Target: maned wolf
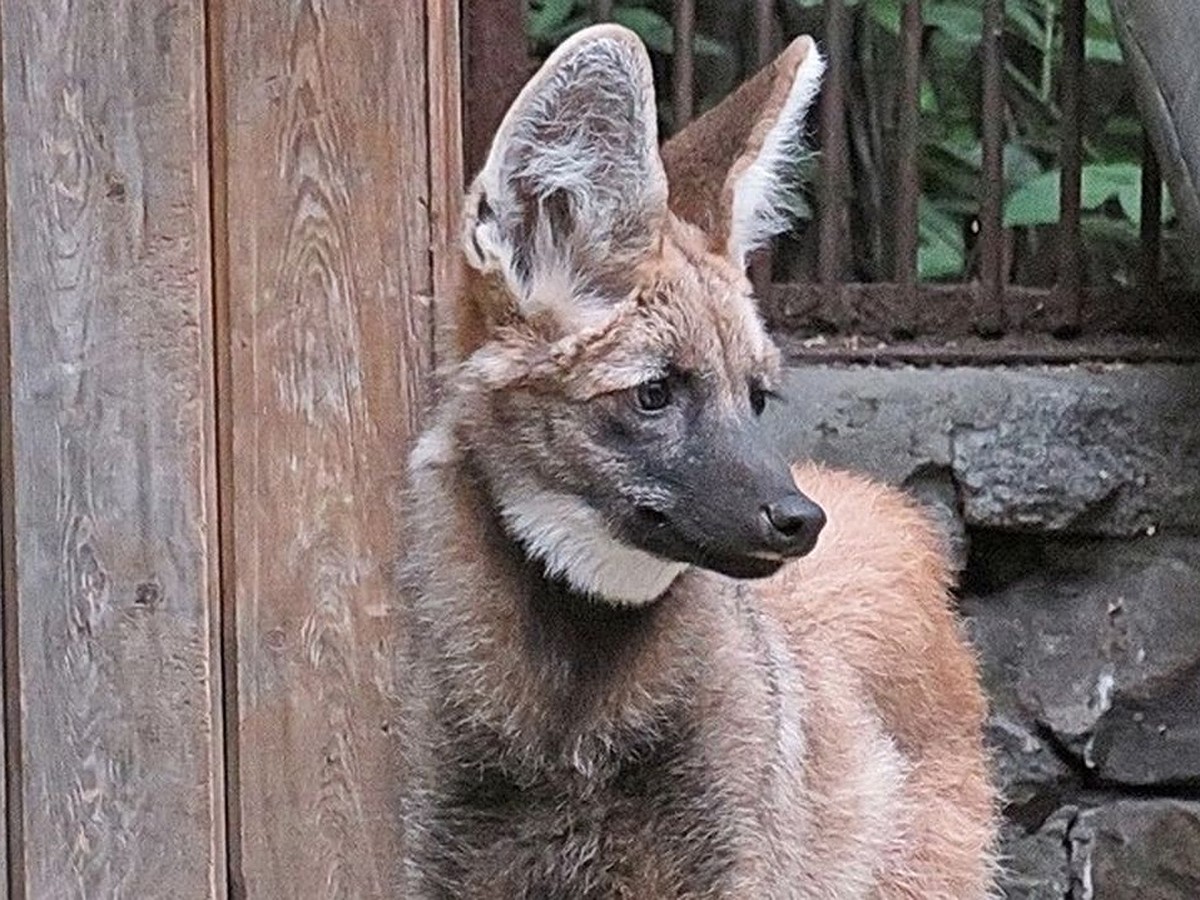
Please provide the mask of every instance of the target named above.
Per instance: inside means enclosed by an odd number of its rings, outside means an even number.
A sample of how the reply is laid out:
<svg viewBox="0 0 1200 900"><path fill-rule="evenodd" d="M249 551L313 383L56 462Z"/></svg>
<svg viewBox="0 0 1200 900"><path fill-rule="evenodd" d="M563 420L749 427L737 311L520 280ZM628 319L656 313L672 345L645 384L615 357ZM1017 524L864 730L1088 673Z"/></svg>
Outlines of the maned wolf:
<svg viewBox="0 0 1200 900"><path fill-rule="evenodd" d="M781 175L793 158L824 65L810 38L800 38L720 114L745 126L723 135L700 119L690 151L668 145L666 170L656 142L656 113L649 60L637 37L618 26L581 31L557 50L516 100L466 201L465 251L470 267L455 333L462 359L446 382L436 417L412 455L414 551L405 576L412 607L410 762L413 781L404 801L406 898L891 898L975 900L991 895L993 804L981 736L984 707L974 663L947 602L948 575L934 530L904 496L856 477L810 466L788 467L760 435L759 416L773 399L780 357L763 330L744 270L748 252L780 228Z"/></svg>

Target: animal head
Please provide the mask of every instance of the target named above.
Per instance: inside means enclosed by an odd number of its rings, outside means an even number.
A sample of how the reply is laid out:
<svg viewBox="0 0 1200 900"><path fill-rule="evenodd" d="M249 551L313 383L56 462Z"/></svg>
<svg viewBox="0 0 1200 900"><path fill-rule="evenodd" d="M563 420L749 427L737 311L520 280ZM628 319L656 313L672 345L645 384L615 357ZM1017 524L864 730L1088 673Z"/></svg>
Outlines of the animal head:
<svg viewBox="0 0 1200 900"><path fill-rule="evenodd" d="M736 577L764 577L814 546L825 514L796 488L788 464L766 441L758 419L775 397L780 356L763 329L746 272L748 254L787 224L781 212L785 175L794 170L806 115L824 66L810 38L799 38L754 84L692 127L693 135L665 148L671 179L659 150L651 69L645 49L632 31L606 24L580 32L560 46L521 93L506 117L465 202L464 248L471 271L457 324L462 355L455 443L470 455L508 528L530 554L580 590L614 602L641 603L657 598L683 569L694 564Z"/></svg>

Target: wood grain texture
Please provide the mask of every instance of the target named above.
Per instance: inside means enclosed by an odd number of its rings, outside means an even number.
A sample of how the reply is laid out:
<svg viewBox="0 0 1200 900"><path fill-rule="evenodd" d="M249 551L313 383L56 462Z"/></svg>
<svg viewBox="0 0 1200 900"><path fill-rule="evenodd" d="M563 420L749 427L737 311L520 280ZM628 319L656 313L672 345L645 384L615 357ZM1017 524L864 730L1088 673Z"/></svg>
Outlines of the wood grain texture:
<svg viewBox="0 0 1200 900"><path fill-rule="evenodd" d="M465 123L464 152L467 177L473 178L483 166L493 138L504 116L535 68L533 60L528 52L525 22L527 3L523 0L485 0L463 3L463 50L466 86L463 98ZM608 20L609 15L597 16L597 21Z"/></svg>
<svg viewBox="0 0 1200 900"><path fill-rule="evenodd" d="M9 821L19 813L19 806L10 802L10 790L19 786L20 764L17 745L9 736L9 722L19 718L19 694L16 673L15 567L15 534L13 517L14 475L12 459L11 360L10 322L7 283L7 243L4 217L0 216L0 757L5 763L4 779L0 784L0 896L10 897L10 847L19 837L19 830L9 831ZM7 209L7 193L4 175L4 166L0 164L0 208ZM3 154L3 129L0 115L0 154Z"/></svg>
<svg viewBox="0 0 1200 900"><path fill-rule="evenodd" d="M198 898L224 895L224 840L221 814L219 679L214 650L213 462L204 68L203 11L199 0L119 0L109 3L4 0L2 8L9 308L11 319L16 606L19 643L23 881L13 892L31 898Z"/></svg>
<svg viewBox="0 0 1200 900"><path fill-rule="evenodd" d="M441 151L427 129L427 4L389 0L225 0L221 17L227 190L233 533L231 538L237 622L239 812L243 830L238 878L251 898L393 897L401 836L396 807L403 775L393 721L396 701L405 689L394 668L399 614L391 564L400 545L398 503L409 445L428 395L431 360L430 154Z"/></svg>
<svg viewBox="0 0 1200 900"><path fill-rule="evenodd" d="M464 179L462 77L459 6L457 2L429 2L427 15L430 170L430 246L434 343L434 358L440 367L453 363L456 344L453 331L455 301L463 287L464 261L460 246L461 212Z"/></svg>

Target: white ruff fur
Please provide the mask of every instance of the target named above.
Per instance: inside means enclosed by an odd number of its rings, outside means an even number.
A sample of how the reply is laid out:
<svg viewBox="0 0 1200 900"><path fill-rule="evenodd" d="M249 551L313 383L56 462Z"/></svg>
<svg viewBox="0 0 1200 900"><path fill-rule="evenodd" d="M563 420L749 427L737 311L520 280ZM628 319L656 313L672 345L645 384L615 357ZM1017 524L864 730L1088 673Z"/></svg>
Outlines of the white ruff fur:
<svg viewBox="0 0 1200 900"><path fill-rule="evenodd" d="M554 491L532 491L528 493L514 492L500 499L502 518L531 556L543 562L549 574L565 578L575 590L612 602L631 605L642 605L658 599L686 568L686 564L666 560L623 543L612 535L600 514L578 497Z"/></svg>
<svg viewBox="0 0 1200 900"><path fill-rule="evenodd" d="M750 166L738 177L733 190L732 213L728 247L731 256L744 264L747 254L788 227L788 218L784 208L784 174L788 166L795 165L804 153L802 126L808 110L816 96L825 67L824 60L814 45L810 47L796 74L783 107L764 140L760 151Z"/></svg>

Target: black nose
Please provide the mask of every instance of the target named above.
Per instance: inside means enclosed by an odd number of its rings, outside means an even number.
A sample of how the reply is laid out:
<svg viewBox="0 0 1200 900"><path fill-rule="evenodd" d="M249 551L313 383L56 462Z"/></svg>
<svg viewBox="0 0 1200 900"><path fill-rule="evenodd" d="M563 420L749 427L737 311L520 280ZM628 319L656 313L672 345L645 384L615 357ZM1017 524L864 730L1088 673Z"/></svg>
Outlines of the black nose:
<svg viewBox="0 0 1200 900"><path fill-rule="evenodd" d="M801 555L810 551L815 544L819 534L826 523L826 516L822 508L803 494L793 493L763 507L763 512L772 533L773 542L779 544L782 551L788 555Z"/></svg>

